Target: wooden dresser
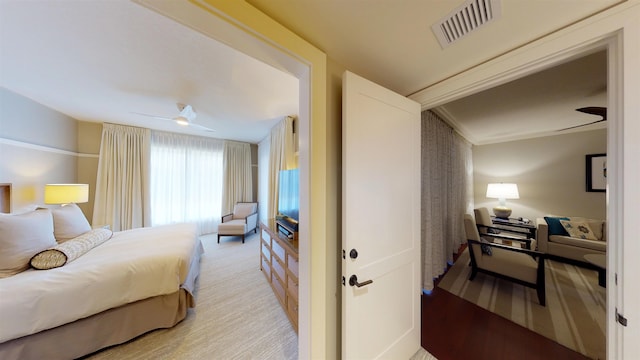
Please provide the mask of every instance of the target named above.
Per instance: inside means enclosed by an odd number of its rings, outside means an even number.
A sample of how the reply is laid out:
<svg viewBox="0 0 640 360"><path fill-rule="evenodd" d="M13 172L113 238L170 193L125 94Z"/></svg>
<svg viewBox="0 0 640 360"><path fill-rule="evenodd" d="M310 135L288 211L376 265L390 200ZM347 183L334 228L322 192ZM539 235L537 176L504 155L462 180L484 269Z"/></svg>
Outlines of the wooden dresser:
<svg viewBox="0 0 640 360"><path fill-rule="evenodd" d="M283 307L293 326L296 331L298 330L298 281L299 277L298 254L298 247L297 240L290 240L285 236L277 231L275 220L269 220L265 222L261 222L260 227L261 235L260 268L271 286L278 300Z"/></svg>

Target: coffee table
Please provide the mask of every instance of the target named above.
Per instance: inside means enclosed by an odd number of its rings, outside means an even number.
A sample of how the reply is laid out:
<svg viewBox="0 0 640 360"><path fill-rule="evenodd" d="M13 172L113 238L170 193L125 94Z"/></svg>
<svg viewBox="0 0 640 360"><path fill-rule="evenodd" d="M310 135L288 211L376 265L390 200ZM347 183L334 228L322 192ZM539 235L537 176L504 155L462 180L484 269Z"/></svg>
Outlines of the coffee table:
<svg viewBox="0 0 640 360"><path fill-rule="evenodd" d="M598 282L601 287L606 287L606 255L602 254L589 254L584 256L585 260L591 264L597 266L598 276Z"/></svg>

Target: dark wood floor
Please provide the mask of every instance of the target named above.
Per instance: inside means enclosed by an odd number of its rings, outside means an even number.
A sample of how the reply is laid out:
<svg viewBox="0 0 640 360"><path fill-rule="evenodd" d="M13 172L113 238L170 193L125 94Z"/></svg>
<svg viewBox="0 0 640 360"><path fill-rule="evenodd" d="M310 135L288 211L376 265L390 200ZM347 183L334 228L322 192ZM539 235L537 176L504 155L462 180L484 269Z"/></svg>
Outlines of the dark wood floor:
<svg viewBox="0 0 640 360"><path fill-rule="evenodd" d="M532 360L537 359L549 360L554 359L589 359L583 355L574 351L478 306L441 289L436 286L430 295L422 295L422 334L421 341L422 347L440 360L472 359L477 360L489 359L493 360L506 359Z"/></svg>

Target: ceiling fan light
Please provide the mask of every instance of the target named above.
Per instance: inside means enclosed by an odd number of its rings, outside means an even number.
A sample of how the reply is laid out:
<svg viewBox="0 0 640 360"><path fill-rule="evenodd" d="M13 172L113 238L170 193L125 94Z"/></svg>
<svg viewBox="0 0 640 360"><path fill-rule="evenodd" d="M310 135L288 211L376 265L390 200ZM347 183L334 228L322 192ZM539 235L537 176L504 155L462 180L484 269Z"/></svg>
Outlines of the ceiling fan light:
<svg viewBox="0 0 640 360"><path fill-rule="evenodd" d="M179 116L175 118L176 123L183 126L187 126L189 123L188 119L182 116Z"/></svg>

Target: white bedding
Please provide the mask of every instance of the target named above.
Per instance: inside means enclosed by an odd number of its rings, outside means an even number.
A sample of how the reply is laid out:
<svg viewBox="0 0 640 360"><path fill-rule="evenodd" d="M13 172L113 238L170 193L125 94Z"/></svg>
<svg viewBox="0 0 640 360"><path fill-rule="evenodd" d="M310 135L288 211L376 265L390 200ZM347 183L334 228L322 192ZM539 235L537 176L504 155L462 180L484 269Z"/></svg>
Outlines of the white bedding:
<svg viewBox="0 0 640 360"><path fill-rule="evenodd" d="M113 237L72 262L61 267L49 270L38 270L30 269L10 277L0 279L0 343L81 319L108 309L146 298L173 293L177 291L186 279L193 255L201 250L195 224L176 224L149 228L137 229L114 233Z"/></svg>

